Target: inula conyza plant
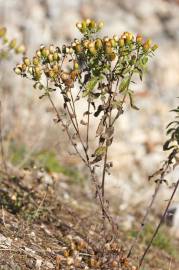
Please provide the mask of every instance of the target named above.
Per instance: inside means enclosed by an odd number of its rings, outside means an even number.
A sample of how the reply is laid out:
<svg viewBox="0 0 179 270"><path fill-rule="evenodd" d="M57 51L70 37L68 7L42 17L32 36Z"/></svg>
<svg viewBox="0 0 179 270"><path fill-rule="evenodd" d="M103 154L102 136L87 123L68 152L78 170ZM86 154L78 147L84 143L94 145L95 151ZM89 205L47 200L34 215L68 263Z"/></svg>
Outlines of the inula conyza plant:
<svg viewBox="0 0 179 270"><path fill-rule="evenodd" d="M108 212L108 205L105 199L105 177L113 163L108 160L108 150L113 141L116 120L124 112L124 104L129 103L132 108L138 109L134 102L134 97L135 93L132 89L133 82L133 75L138 74L141 80L149 59L154 55L157 45L152 43L150 39L144 40L140 34L136 36L129 32L125 32L120 36L114 35L112 38L107 36L102 38L98 36L98 32L102 29L104 23L88 19L76 24L82 35L82 39L74 39L71 44L60 47L56 47L53 45L47 46L41 45L32 59L24 57L22 63L17 65L14 70L16 74L34 81L34 88L38 89L41 93L40 98L47 98L52 106L56 114L56 122L61 124L76 152L89 170L93 182L96 190L96 196L99 200L102 211L103 217L108 219L112 224L112 220ZM58 100L53 98L53 91L58 91L63 102L63 108L57 108ZM83 117L81 120L77 108L81 99L85 104L85 108L83 112ZM95 121L97 127L95 132L91 127ZM96 169L101 170L101 179L96 173ZM97 148L92 150L95 143Z"/></svg>

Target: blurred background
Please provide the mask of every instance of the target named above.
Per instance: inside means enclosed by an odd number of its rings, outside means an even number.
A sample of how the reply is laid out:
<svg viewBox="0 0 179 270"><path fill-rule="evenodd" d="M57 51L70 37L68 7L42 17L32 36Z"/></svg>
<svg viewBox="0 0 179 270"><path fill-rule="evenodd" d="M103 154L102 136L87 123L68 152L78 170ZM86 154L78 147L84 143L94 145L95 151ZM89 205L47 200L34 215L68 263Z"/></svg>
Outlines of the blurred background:
<svg viewBox="0 0 179 270"><path fill-rule="evenodd" d="M134 33L139 33L150 38L159 45L156 55L150 62L148 70L143 81L135 84L136 98L136 104L140 108L139 112L126 108L126 113L119 118L116 131L114 144L111 148L110 157L114 164L111 176L107 177L108 192L120 201L119 209L124 210L131 206L142 205L143 201L150 197L153 190L153 184L148 182L148 177L160 166L166 155L162 150L162 146L166 139L165 128L169 121L173 119L173 115L168 111L177 105L177 98L179 91L179 1L155 0L97 0L22 0L0 0L0 25L6 26L10 37L14 37L25 44L27 49L27 54L31 56L41 44L52 44L59 45L81 36L74 25L83 18L92 18L98 21L104 21L105 25L101 35L119 35L124 31L130 31ZM82 165L77 158L68 154L68 142L63 133L53 122L53 116L47 103L39 101L37 91L33 89L32 83L17 77L13 71L13 67L21 60L18 55L7 61L0 61L0 97L2 104L2 118L3 126L2 133L4 141L5 155L9 166L23 168L28 162L38 162L50 167L49 169L55 172L69 170L73 173L77 169L82 171ZM168 177L173 182L179 174L177 170ZM161 203L169 196L164 191ZM169 189L164 187L165 191Z"/></svg>

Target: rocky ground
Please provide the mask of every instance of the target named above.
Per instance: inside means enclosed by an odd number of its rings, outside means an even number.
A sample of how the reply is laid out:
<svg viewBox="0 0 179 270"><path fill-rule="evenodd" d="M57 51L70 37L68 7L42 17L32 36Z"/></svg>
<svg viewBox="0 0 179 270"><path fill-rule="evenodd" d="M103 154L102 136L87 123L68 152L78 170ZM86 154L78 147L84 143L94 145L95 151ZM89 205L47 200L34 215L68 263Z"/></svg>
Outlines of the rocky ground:
<svg viewBox="0 0 179 270"><path fill-rule="evenodd" d="M111 34L119 35L124 31L131 31L151 38L160 46L155 56L151 61L143 82L135 84L136 102L141 111L136 111L126 108L126 113L119 119L114 142L109 155L114 165L111 176L107 177L107 195L111 201L112 211L120 217L121 230L128 230L130 239L133 230L144 213L154 188L154 184L148 182L148 177L160 166L166 155L162 150L162 145L166 139L165 128L174 115L168 111L177 105L179 78L178 74L179 66L179 16L179 8L178 1L150 0L127 0L99 1L45 0L41 1L31 0L22 1L0 0L0 25L7 25L9 36L17 37L24 42L30 55L35 51L40 44L61 44L79 36L74 24L84 17L90 17L106 22L102 35ZM11 68L19 61L19 57L0 63L0 94L2 105L2 116L3 128L2 132L8 167L21 174L23 169L28 164L35 165L46 168L47 162L51 172L62 173L73 179L80 179L87 178L86 172L81 178L81 173L84 169L79 160L75 157L68 154L66 150L68 142L60 129L54 125L48 104L41 102L31 84L16 77ZM61 182L60 191L54 195L54 188L51 188L49 201L44 192L45 184L38 183L36 190L38 196L37 201L28 214L24 205L17 216L9 213L8 207L2 208L0 238L0 251L12 259L7 269L12 269L11 262L21 269L34 269L34 263L39 268L45 260L48 264L41 269L54 268L58 255L63 256L63 249L67 249L67 244L60 246L60 251L56 253L59 235L52 239L57 232L52 224L46 227L46 216L39 215L39 209L46 200L47 206L43 215L52 216L52 223L58 223L72 202L73 215L79 217L79 224L97 208L92 201L93 197L86 182L78 191L74 183L69 186L69 179ZM169 269L178 268L178 264L175 260L176 240L171 237L163 240L163 234L169 233L168 229L164 228L161 245L157 243L149 257L147 269ZM157 204L158 208L153 210L154 219L150 222L157 222L163 207L168 199L171 191L165 184L162 188ZM169 184L173 183L178 178L179 172L177 168L168 176ZM58 214L58 199L60 204L67 200L67 208ZM12 190L12 198L8 198L10 205L14 207L14 194L18 193L15 186ZM26 180L24 186L30 185L30 178L26 176L21 177ZM153 256L158 262L159 267L153 266ZM23 214L32 216L33 223L27 219ZM70 220L72 228L77 221L74 219ZM31 266L26 266L26 256L30 261ZM46 247L45 238L53 247ZM84 225L90 230L92 225L88 223ZM151 234L151 228L148 228L147 237ZM3 186L3 192L11 188ZM78 207L85 204L80 213ZM174 251L167 245L170 241ZM42 157L47 152L46 162ZM60 238L64 230L59 229ZM147 240L142 240L143 244L139 249L143 247ZM125 239L127 247L131 242ZM69 223L68 215L64 222ZM48 201L52 205L49 211ZM72 230L76 238L79 235ZM18 228L23 230L21 236ZM178 202L179 194L174 201ZM24 265L18 264L21 259ZM56 158L60 165L56 165ZM34 190L34 183L30 189ZM47 175L46 181L50 181ZM136 264L135 258L132 263ZM122 233L120 237L123 242ZM34 179L39 179L35 175ZM0 256L2 261L4 256Z"/></svg>
<svg viewBox="0 0 179 270"><path fill-rule="evenodd" d="M139 240L139 244L136 245L130 258L126 258L127 253L135 236L138 229L138 223L133 224L133 229L128 229L122 225L121 220L126 218L125 212L122 210L118 216L117 208L114 204L111 209L111 213L118 226L115 237L108 224L104 230L100 212L92 195L90 189L90 185L83 181L77 185L75 179L66 176L62 174L54 174L41 173L37 170L27 170L15 171L13 178L1 178L0 202L3 207L1 208L0 229L0 261L1 269L15 270L40 269L46 270L51 269L75 269L102 269L107 270L112 269L117 270L121 269L132 270L137 269L138 261L152 234L152 223L155 224L155 218L150 219L151 224L147 225ZM149 253L145 261L145 265L143 269L147 270L151 269L160 270L177 269L179 266L178 255L178 242L166 235L167 228L163 227L156 239L153 247ZM141 220L141 212L136 210L133 214Z"/></svg>

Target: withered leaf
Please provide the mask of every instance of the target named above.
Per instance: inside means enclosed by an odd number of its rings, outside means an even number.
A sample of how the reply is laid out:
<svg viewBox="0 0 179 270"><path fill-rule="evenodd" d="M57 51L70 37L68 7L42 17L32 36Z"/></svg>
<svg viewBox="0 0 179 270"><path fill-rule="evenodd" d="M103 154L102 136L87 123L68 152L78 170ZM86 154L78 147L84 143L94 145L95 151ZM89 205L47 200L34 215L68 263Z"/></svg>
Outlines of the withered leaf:
<svg viewBox="0 0 179 270"><path fill-rule="evenodd" d="M109 146L111 145L113 141L113 137L110 138L106 140L106 145Z"/></svg>
<svg viewBox="0 0 179 270"><path fill-rule="evenodd" d="M114 131L114 127L112 126L113 127L109 127L106 129L105 136L106 139L112 138L110 137L113 135Z"/></svg>
<svg viewBox="0 0 179 270"><path fill-rule="evenodd" d="M87 125L87 123L82 119L80 122L80 124L85 125Z"/></svg>
<svg viewBox="0 0 179 270"><path fill-rule="evenodd" d="M98 127L96 131L96 137L100 136L101 135L103 131L105 126L104 123L104 119L102 118L99 123Z"/></svg>
<svg viewBox="0 0 179 270"><path fill-rule="evenodd" d="M90 162L90 164L94 164L101 161L102 160L102 156L98 156Z"/></svg>
<svg viewBox="0 0 179 270"><path fill-rule="evenodd" d="M104 109L103 105L99 105L96 112L94 114L95 117L99 117L98 116L101 112L101 111L105 110Z"/></svg>

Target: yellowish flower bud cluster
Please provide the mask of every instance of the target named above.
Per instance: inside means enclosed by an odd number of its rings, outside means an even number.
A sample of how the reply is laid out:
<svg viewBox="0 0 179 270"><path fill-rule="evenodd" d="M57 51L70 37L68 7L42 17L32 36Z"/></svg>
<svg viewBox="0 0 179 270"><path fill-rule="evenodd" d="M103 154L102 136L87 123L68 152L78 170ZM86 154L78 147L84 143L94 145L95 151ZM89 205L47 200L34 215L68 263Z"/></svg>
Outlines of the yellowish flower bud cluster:
<svg viewBox="0 0 179 270"><path fill-rule="evenodd" d="M72 64L73 64L70 72L67 72L62 69L62 57L67 57L65 56L69 53L73 53L74 51L72 47L63 47L64 52L61 53L61 51L59 47L55 47L53 44L48 47L41 45L39 49L36 52L34 56L30 60L26 55L23 59L23 63L16 66L14 70L17 75L21 75L24 76L29 77L36 81L40 81L42 77L43 76L44 76L50 80L58 83L62 82L63 83L68 87L72 87L79 73L79 65L77 61L73 60Z"/></svg>
<svg viewBox="0 0 179 270"><path fill-rule="evenodd" d="M70 45L63 45L62 48L56 47L52 44L48 46L41 45L32 58L24 57L23 59L23 63L16 66L14 70L16 74L28 77L36 81L40 81L44 76L56 85L63 85L66 87L72 88L75 81L80 81L83 71L89 71L93 74L103 74L102 68L105 66L110 67L109 62L115 61L114 63L118 64L115 70L118 77L123 70L126 72L138 62L141 65L145 66L148 60L147 56L155 51L158 47L156 44L152 45L151 39L144 40L142 36L138 34L136 36L129 32L125 32L119 36L115 35L111 37L106 36L102 38L100 37L94 37L93 34L103 27L103 22L98 23L90 19L86 19L76 24L77 27L83 35L82 40L74 39ZM9 46L13 49L16 45L16 41L12 40ZM0 29L0 36L4 36L6 32L5 29ZM142 72L139 66L136 70ZM119 61L123 61L121 65Z"/></svg>
<svg viewBox="0 0 179 270"><path fill-rule="evenodd" d="M95 21L90 19L86 19L81 22L77 22L76 25L76 26L81 33L85 34L96 33L102 29L104 25L104 23L102 22L95 22Z"/></svg>
<svg viewBox="0 0 179 270"><path fill-rule="evenodd" d="M7 52L7 53L11 50L12 50L17 54L21 54L25 53L25 49L26 50L24 45L22 44L18 45L16 39L9 40L7 36L6 37L7 31L8 30L4 27L0 27L0 39L2 42L2 47L0 47L0 51ZM1 59L1 54L0 57Z"/></svg>

